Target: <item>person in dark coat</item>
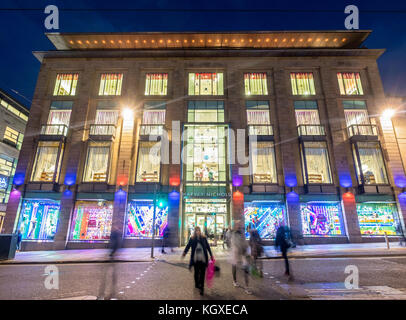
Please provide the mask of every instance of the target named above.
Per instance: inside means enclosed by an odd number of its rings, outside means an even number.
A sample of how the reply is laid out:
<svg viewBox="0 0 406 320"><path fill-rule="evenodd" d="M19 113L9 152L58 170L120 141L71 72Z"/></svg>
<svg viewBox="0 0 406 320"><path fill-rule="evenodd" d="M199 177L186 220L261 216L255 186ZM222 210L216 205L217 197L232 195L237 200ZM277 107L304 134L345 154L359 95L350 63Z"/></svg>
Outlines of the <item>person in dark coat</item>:
<svg viewBox="0 0 406 320"><path fill-rule="evenodd" d="M18 230L17 235L17 239L16 248L19 252L21 249L22 234L20 230Z"/></svg>
<svg viewBox="0 0 406 320"><path fill-rule="evenodd" d="M211 259L214 259L212 252L206 237L202 233L200 227L195 227L194 233L189 240L187 245L184 250L182 257L184 257L188 252L191 248L191 255L190 259L189 268L190 270L194 266L194 273L195 287L200 290L200 295L203 295L204 291L204 282L206 269L209 261L208 256L210 254Z"/></svg>
<svg viewBox="0 0 406 320"><path fill-rule="evenodd" d="M287 251L291 246L289 239L287 238L287 234L289 234L289 230L287 227L283 226L279 226L279 227L276 232L275 245L276 248L280 250L284 259L285 263L285 275L289 277L290 281L291 280L293 279L290 273L289 263L287 255Z"/></svg>

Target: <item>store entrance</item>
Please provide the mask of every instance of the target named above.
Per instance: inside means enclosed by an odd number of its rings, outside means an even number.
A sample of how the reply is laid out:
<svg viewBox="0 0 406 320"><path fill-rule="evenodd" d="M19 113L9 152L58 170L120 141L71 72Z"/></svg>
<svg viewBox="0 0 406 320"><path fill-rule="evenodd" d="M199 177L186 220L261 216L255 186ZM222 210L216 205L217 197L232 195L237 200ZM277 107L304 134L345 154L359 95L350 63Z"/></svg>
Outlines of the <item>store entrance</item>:
<svg viewBox="0 0 406 320"><path fill-rule="evenodd" d="M185 202L184 236L184 243L188 240L193 233L196 226L199 226L203 233L208 238L210 245L217 245L222 244L222 235L224 230L228 225L227 203L225 199L187 199Z"/></svg>

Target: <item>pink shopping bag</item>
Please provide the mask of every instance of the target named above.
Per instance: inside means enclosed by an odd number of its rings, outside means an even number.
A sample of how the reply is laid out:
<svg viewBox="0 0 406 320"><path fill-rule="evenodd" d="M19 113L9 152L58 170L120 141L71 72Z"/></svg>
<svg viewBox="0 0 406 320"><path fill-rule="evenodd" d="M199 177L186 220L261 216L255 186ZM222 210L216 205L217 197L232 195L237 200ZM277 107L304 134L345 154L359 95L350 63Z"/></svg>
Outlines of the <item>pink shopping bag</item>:
<svg viewBox="0 0 406 320"><path fill-rule="evenodd" d="M214 275L215 275L215 261L214 259L209 261L207 270L206 275L206 281L207 285L209 288L212 287Z"/></svg>

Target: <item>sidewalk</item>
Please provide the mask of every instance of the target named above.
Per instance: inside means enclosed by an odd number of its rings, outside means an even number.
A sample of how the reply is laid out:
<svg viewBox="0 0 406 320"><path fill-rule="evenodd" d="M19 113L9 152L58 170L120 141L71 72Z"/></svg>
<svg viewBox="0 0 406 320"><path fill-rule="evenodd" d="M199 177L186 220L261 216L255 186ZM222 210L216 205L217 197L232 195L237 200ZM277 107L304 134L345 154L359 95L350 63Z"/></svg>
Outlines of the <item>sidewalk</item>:
<svg viewBox="0 0 406 320"><path fill-rule="evenodd" d="M323 245L313 245L299 246L289 251L289 256L294 259L319 258L344 258L369 257L406 256L406 247L402 247L397 243L391 243L389 251L384 243L365 243L361 244L345 244ZM110 261L108 255L109 251L105 249L89 249L85 250L38 251L21 252L17 253L14 260L10 260L0 261L0 265L15 264L45 264L76 263L101 263ZM124 248L118 253L115 259L116 262L147 262L152 261L150 248ZM167 254L162 254L159 248L155 248L154 257L158 259L170 261L179 260L182 253L183 248L175 248L173 253L167 249ZM213 247L213 253L217 260L227 259L228 255L228 251L218 247ZM272 247L265 247L266 257L263 259L280 259L280 254Z"/></svg>

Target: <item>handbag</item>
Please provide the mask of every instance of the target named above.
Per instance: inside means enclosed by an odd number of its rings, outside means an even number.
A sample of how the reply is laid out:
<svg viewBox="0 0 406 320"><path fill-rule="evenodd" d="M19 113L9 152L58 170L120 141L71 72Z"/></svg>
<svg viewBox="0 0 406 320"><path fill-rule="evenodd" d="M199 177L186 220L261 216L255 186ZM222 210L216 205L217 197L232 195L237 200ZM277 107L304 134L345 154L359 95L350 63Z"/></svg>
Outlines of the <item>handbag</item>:
<svg viewBox="0 0 406 320"><path fill-rule="evenodd" d="M206 274L206 282L208 287L211 288L213 283L213 279L215 274L215 268L216 268L215 264L215 260L213 259L211 259L208 264L208 266Z"/></svg>

